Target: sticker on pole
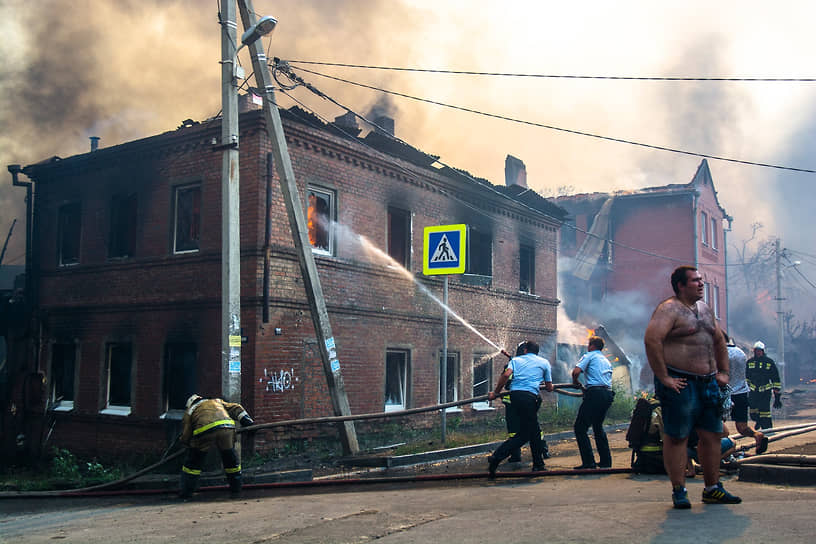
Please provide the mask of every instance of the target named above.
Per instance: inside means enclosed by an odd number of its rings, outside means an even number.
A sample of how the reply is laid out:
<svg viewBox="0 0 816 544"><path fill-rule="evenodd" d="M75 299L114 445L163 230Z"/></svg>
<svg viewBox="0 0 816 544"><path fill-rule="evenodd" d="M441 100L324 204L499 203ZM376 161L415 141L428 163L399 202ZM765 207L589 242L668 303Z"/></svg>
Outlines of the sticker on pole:
<svg viewBox="0 0 816 544"><path fill-rule="evenodd" d="M445 225L426 227L424 231L423 248L423 274L428 275L463 274L465 270L466 225L461 223L456 225Z"/></svg>

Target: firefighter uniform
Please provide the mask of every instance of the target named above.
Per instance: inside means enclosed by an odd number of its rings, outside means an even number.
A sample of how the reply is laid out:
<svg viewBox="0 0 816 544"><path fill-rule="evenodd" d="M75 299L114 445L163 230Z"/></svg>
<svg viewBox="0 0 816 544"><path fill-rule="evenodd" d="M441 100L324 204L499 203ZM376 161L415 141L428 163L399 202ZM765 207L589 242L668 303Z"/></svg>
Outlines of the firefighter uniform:
<svg viewBox="0 0 816 544"><path fill-rule="evenodd" d="M220 451L222 462L229 484L231 494L236 497L242 489L241 464L234 446L235 438L235 421L239 421L243 427L255 424L241 404L227 402L220 399L206 399L194 394L188 400L182 422L183 429L180 441L189 447L188 453L182 469L180 487L180 497L185 499L191 497L196 488L207 453L214 445Z"/></svg>
<svg viewBox="0 0 816 544"><path fill-rule="evenodd" d="M509 439L516 435L519 431L519 424L517 415L511 408L510 384L512 381L512 374L506 384L501 396L501 401L505 408L505 415L507 431L507 439ZM508 462L515 463L521 462L521 452L520 447L512 450ZM504 370L507 370L507 365L505 365Z"/></svg>
<svg viewBox="0 0 816 544"><path fill-rule="evenodd" d="M749 359L746 364L746 379L749 389L749 413L752 420L756 423L755 427L765 429L772 428L771 409L771 392L778 392L781 387L779 373L775 362L764 354L764 349L755 348L755 356Z"/></svg>

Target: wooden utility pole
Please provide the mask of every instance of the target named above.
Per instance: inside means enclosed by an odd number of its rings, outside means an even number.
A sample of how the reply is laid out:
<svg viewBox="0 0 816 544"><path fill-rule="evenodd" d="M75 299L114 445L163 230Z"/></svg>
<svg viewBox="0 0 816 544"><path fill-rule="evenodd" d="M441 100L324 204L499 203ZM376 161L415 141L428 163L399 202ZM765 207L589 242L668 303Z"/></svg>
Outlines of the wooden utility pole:
<svg viewBox="0 0 816 544"><path fill-rule="evenodd" d="M272 150L296 250L317 338L317 342L331 398L334 414L338 416L351 415L338 358L316 265L309 240L304 211L298 191L278 109L274 99L273 81L267 63L267 58L260 40L248 46L258 88L264 93L263 108L268 134L272 144ZM359 450L355 428L352 420L338 423L343 447L345 454L356 454ZM257 21L251 0L238 0L240 15L245 29L249 29Z"/></svg>

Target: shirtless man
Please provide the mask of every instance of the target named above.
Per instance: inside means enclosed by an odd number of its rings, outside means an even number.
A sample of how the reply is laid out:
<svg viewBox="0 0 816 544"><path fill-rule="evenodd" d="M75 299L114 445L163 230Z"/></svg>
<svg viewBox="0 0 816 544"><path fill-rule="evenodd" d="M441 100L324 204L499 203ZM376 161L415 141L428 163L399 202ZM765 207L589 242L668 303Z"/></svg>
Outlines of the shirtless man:
<svg viewBox="0 0 816 544"><path fill-rule="evenodd" d="M741 499L725 491L719 480L720 450L720 435L722 431L722 417L719 400L719 387L729 383L729 360L724 337L709 306L702 302L704 282L699 270L690 266L680 266L672 273L671 282L675 295L659 304L652 316L645 333L644 341L649 364L655 376L655 393L662 405L664 466L672 484L674 508L691 508L685 485L685 472L687 457L687 442L690 431L695 428L699 436L698 453L703 470L705 486L702 497L704 503L738 504Z"/></svg>

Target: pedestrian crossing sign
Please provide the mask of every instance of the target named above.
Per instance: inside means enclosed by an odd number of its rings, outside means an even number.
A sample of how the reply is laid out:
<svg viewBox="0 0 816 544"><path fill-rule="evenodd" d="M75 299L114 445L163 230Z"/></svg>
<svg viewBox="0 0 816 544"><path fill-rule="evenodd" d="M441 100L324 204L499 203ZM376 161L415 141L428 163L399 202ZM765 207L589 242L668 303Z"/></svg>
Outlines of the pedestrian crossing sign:
<svg viewBox="0 0 816 544"><path fill-rule="evenodd" d="M425 227L423 243L423 274L430 275L463 274L465 270L466 228L468 227L464 224Z"/></svg>

